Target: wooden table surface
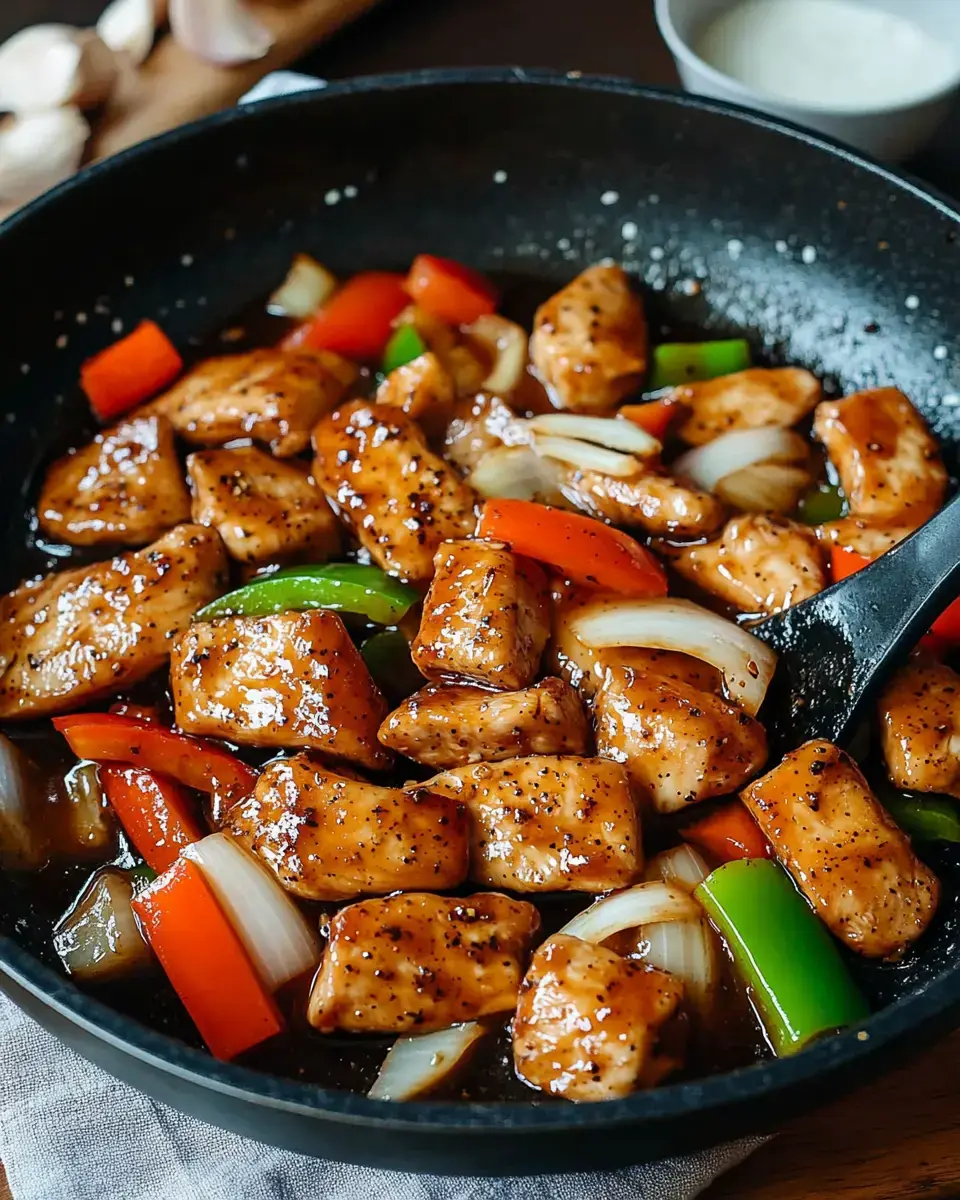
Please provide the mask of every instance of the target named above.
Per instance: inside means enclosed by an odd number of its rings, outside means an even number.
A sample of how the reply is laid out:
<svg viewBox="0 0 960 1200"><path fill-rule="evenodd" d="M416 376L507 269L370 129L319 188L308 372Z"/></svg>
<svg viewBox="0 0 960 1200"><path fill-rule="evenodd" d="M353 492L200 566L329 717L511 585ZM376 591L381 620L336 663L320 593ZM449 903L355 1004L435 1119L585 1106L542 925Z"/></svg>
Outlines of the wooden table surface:
<svg viewBox="0 0 960 1200"><path fill-rule="evenodd" d="M960 1188L960 1033L885 1079L789 1124L776 1138L709 1189L705 1200L956 1200ZM387 0L383 6L307 57L304 68L328 77L429 66L513 63L634 76L647 83L674 85L676 81L672 63L657 34L647 0L463 0ZM105 0L18 0L17 5L0 4L0 38L19 26L38 19L92 20ZM928 152L912 169L948 190L960 193L960 110ZM11 1199L0 1166L0 1200Z"/></svg>

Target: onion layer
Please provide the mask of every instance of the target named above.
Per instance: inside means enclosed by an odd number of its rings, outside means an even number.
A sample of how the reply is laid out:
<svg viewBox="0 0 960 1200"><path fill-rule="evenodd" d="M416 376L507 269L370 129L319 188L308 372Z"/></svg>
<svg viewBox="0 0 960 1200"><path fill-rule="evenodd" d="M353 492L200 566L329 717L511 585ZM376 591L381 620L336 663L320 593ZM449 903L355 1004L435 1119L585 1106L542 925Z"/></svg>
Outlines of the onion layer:
<svg viewBox="0 0 960 1200"><path fill-rule="evenodd" d="M124 976L149 964L153 956L140 931L131 907L133 892L131 880L125 872L108 868L94 876L84 888L74 905L59 923L54 933L54 947L69 975L85 981L100 981Z"/></svg>
<svg viewBox="0 0 960 1200"><path fill-rule="evenodd" d="M624 600L617 604L589 604L571 621L571 630L578 639L593 648L625 646L675 650L710 663L722 672L728 694L753 716L758 712L776 668L777 654L747 630L692 602L680 599L646 600Z"/></svg>
<svg viewBox="0 0 960 1200"><path fill-rule="evenodd" d="M33 766L9 739L0 734L0 864L9 868L33 868L41 865L47 852L47 842L37 813L38 785Z"/></svg>
<svg viewBox="0 0 960 1200"><path fill-rule="evenodd" d="M333 293L337 286L336 276L307 254L297 254L294 258L285 280L269 299L267 307L270 314L303 320L313 315L316 311Z"/></svg>
<svg viewBox="0 0 960 1200"><path fill-rule="evenodd" d="M77 764L68 771L64 779L64 790L68 816L67 824L70 832L70 852L98 852L107 848L113 840L115 833L115 825L112 811L107 804L99 778L97 763L88 761Z"/></svg>
<svg viewBox="0 0 960 1200"><path fill-rule="evenodd" d="M243 943L264 985L271 991L312 969L320 959L320 941L299 910L258 860L225 833L214 833L185 848L181 854L199 865L218 902Z"/></svg>
<svg viewBox="0 0 960 1200"><path fill-rule="evenodd" d="M806 494L812 482L811 474L803 467L782 463L769 462L756 464L726 476L715 487L716 495L726 503L745 512L773 512L784 514L792 512L797 506L802 496Z"/></svg>
<svg viewBox="0 0 960 1200"><path fill-rule="evenodd" d="M496 447L482 456L468 479L469 484L485 498L506 498L530 500L556 498L558 484L556 470L548 460L540 456L529 446L517 445Z"/></svg>
<svg viewBox="0 0 960 1200"><path fill-rule="evenodd" d="M701 1016L705 1016L712 1005L719 982L718 954L715 937L704 918L643 926L638 939L638 956L644 961L675 976L684 983L686 999Z"/></svg>
<svg viewBox="0 0 960 1200"><path fill-rule="evenodd" d="M399 1101L410 1100L433 1090L454 1070L461 1064L484 1034L484 1028L476 1022L469 1022L424 1035L398 1038L386 1056L377 1077L368 1094L370 1098Z"/></svg>
<svg viewBox="0 0 960 1200"><path fill-rule="evenodd" d="M502 397L511 394L520 383L526 368L528 339L526 331L520 326L497 314L485 314L469 325L463 326L462 331L480 342L489 350L493 360L493 366L482 385L484 390Z"/></svg>
<svg viewBox="0 0 960 1200"><path fill-rule="evenodd" d="M628 478L643 472L643 463L633 455L625 454L573 438L535 435L533 445L537 453L549 458L570 464L582 470L592 470L609 476Z"/></svg>
<svg viewBox="0 0 960 1200"><path fill-rule="evenodd" d="M692 894L694 890L710 873L710 868L698 851L685 842L658 854L648 862L645 872L645 879L650 882L659 880Z"/></svg>
<svg viewBox="0 0 960 1200"><path fill-rule="evenodd" d="M601 899L577 915L557 932L594 943L600 943L621 931L655 923L698 919L702 910L692 897L680 889L661 882L644 882Z"/></svg>
<svg viewBox="0 0 960 1200"><path fill-rule="evenodd" d="M685 453L673 463L672 472L676 477L691 481L701 489L713 492L720 480L756 463L771 462L799 462L807 460L808 447L803 438L792 430L770 426L730 432Z"/></svg>
<svg viewBox="0 0 960 1200"><path fill-rule="evenodd" d="M662 448L660 442L636 424L626 419L595 417L584 415L558 412L537 415L527 421L527 427L536 434L553 435L572 438L632 454L651 456L658 454Z"/></svg>

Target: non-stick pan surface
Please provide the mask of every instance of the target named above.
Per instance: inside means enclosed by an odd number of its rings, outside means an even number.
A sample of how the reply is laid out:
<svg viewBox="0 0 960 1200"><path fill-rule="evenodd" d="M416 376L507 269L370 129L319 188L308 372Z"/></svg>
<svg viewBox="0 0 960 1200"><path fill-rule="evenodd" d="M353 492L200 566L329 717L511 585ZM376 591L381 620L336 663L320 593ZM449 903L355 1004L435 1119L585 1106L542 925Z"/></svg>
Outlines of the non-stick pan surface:
<svg viewBox="0 0 960 1200"><path fill-rule="evenodd" d="M0 505L6 517L0 587L18 582L24 509L55 430L80 424L86 409L75 385L81 360L144 316L157 317L181 346L210 334L282 276L293 252L306 248L338 271L404 263L424 248L490 269L507 269L562 282L605 255L623 263L645 282L654 325L693 324L719 333L746 330L769 360L803 363L841 389L895 382L917 402L942 440L954 472L960 446L960 372L953 362L960 321L958 213L905 179L802 132L721 105L612 82L497 70L369 79L212 118L98 166L9 222L0 235ZM223 1065L116 1013L79 992L25 949L12 896L0 886L0 986L47 1027L88 1057L167 1103L248 1135L306 1153L407 1169L500 1174L613 1166L661 1156L770 1125L888 1065L896 1055L950 1028L960 1015L957 878L951 860L936 860L947 894L935 928L905 963L866 972L878 1013L866 1024L790 1058L605 1104L385 1104Z"/></svg>

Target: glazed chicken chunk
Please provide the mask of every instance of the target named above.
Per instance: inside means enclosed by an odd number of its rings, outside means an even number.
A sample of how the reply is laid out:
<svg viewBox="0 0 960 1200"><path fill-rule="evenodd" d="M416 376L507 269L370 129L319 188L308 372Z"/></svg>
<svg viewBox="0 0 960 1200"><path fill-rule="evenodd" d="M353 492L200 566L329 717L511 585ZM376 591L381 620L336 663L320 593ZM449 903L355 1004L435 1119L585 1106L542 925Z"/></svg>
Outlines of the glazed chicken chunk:
<svg viewBox="0 0 960 1200"><path fill-rule="evenodd" d="M559 490L568 503L598 520L661 537L699 538L708 536L722 525L727 511L713 494L683 485L668 475L650 472L624 478L604 474L597 471L566 467L559 470Z"/></svg>
<svg viewBox="0 0 960 1200"><path fill-rule="evenodd" d="M190 502L176 453L172 426L165 417L154 415L134 416L97 435L89 445L65 455L49 468L37 505L37 520L42 531L57 541L77 545L119 544L131 546L144 545L190 517Z"/></svg>
<svg viewBox="0 0 960 1200"><path fill-rule="evenodd" d="M242 563L260 565L297 555L309 555L311 562L323 561L337 554L340 546L340 525L321 491L317 488L303 463L280 460L251 446L196 452L187 457L187 468L193 494L193 519L218 530L232 558Z"/></svg>
<svg viewBox="0 0 960 1200"><path fill-rule="evenodd" d="M626 273L618 265L589 267L547 301L536 312L530 346L531 360L558 408L597 414L610 410L638 387L647 366L647 330L643 309Z"/></svg>
<svg viewBox="0 0 960 1200"><path fill-rule="evenodd" d="M454 464L465 474L472 473L485 453L503 446L513 446L529 443L531 436L524 422L497 396L485 392L456 401L445 434L443 452L446 459Z"/></svg>
<svg viewBox="0 0 960 1200"><path fill-rule="evenodd" d="M611 761L597 758L531 756L498 763L484 763L458 768L433 777L424 786L457 799L466 805L471 832L471 880L519 892L570 891L601 892L632 883L643 866L643 852L637 808L624 767Z"/></svg>
<svg viewBox="0 0 960 1200"><path fill-rule="evenodd" d="M879 706L883 750L890 778L897 787L922 792L944 793L960 798L960 676L944 663L917 659L896 673L882 693Z"/></svg>
<svg viewBox="0 0 960 1200"><path fill-rule="evenodd" d="M376 900L367 900L340 910L331 920L328 944L311 993L308 1020L321 1031L424 1033L469 1020L513 1011L530 943L539 928L539 915L534 905L494 893L480 893L458 899L423 893L407 893Z"/></svg>
<svg viewBox="0 0 960 1200"><path fill-rule="evenodd" d="M472 684L430 684L416 692L388 716L379 730L380 743L426 766L440 770L483 761L493 762L524 755L585 754L590 739L586 719L579 697L570 685L558 678L548 678L528 688L509 692L494 692Z"/></svg>
<svg viewBox="0 0 960 1200"><path fill-rule="evenodd" d="M433 557L443 540L471 536L476 526L475 495L444 460L430 450L418 425L396 408L357 401L342 408L321 422L314 431L315 461L314 476L340 517L377 564L388 572L415 582L427 582L433 574Z"/></svg>
<svg viewBox="0 0 960 1200"><path fill-rule="evenodd" d="M659 1030L676 1012L683 995L683 984L670 974L634 960L624 959L608 948L558 933L537 949L522 984L513 1029L514 1066L521 1077L538 1090L574 1101L596 1101L623 1097L640 1088L654 1086L680 1063L658 1051Z"/></svg>
<svg viewBox="0 0 960 1200"><path fill-rule="evenodd" d="M293 456L308 447L311 430L319 419L339 402L357 376L357 368L343 357L326 351L287 351L267 348L208 359L189 371L173 388L150 406L168 416L179 434L188 442L203 446L216 446L246 436L269 445L273 453L281 457Z"/></svg>
<svg viewBox="0 0 960 1200"><path fill-rule="evenodd" d="M234 616L208 622L196 621L172 643L171 681L176 721L182 731L260 747L307 748L375 770L389 766L392 756L377 740L377 732L388 707L340 618L333 611L315 610L253 617Z"/></svg>
<svg viewBox="0 0 960 1200"><path fill-rule="evenodd" d="M442 430L451 414L454 398L453 380L434 353L427 352L389 373L377 389L376 404L395 408L421 423L428 432Z"/></svg>
<svg viewBox="0 0 960 1200"><path fill-rule="evenodd" d="M631 667L609 667L595 701L597 754L623 764L637 792L658 812L670 813L711 797L722 796L741 787L765 765L767 754L767 739L762 725L754 718L717 695Z"/></svg>
<svg viewBox="0 0 960 1200"><path fill-rule="evenodd" d="M690 413L679 429L679 436L689 444L700 445L732 431L769 426L790 428L809 416L822 396L820 383L810 371L794 367L778 368L754 368L708 380L688 383L673 389L672 398L684 404Z"/></svg>
<svg viewBox="0 0 960 1200"><path fill-rule="evenodd" d="M877 388L859 392L840 400L820 403L815 414L814 427L840 477L841 484L853 515L891 522L921 524L943 503L947 485L947 474L938 447L924 421L907 397L896 388Z"/></svg>
<svg viewBox="0 0 960 1200"><path fill-rule="evenodd" d="M901 955L925 930L936 911L940 888L937 878L912 852L909 840L881 807L852 759L830 743L814 740L789 753L779 765L740 793L784 866L832 932L850 948L865 956L891 958Z"/></svg>
<svg viewBox="0 0 960 1200"><path fill-rule="evenodd" d="M463 676L500 689L523 689L533 682L549 632L546 579L537 563L512 554L504 544L483 539L445 542L436 552L434 577L424 603L420 628L412 647L413 661L427 679Z"/></svg>
<svg viewBox="0 0 960 1200"><path fill-rule="evenodd" d="M674 567L679 573L741 612L775 614L814 595L829 585L830 581L824 549L811 529L788 519L760 514L736 516L727 523L716 541L683 547L670 551Z"/></svg>
<svg viewBox="0 0 960 1200"><path fill-rule="evenodd" d="M235 804L228 814L229 827L275 874L282 885L293 894L309 900L337 901L398 890L455 888L466 878L469 858L465 816L458 802L424 788L406 792L341 775L305 754L268 763L260 775L253 795Z"/></svg>
<svg viewBox="0 0 960 1200"><path fill-rule="evenodd" d="M819 539L827 546L836 545L872 560L885 553L914 532L926 518L921 514L916 514L917 520L900 523L864 517L849 516L818 526L816 532Z"/></svg>
<svg viewBox="0 0 960 1200"><path fill-rule="evenodd" d="M143 680L167 663L171 638L188 623L196 610L222 593L226 583L226 559L218 535L200 526L182 524L148 547L90 566L74 569L26 583L0 600L0 718L37 718L72 710Z"/></svg>

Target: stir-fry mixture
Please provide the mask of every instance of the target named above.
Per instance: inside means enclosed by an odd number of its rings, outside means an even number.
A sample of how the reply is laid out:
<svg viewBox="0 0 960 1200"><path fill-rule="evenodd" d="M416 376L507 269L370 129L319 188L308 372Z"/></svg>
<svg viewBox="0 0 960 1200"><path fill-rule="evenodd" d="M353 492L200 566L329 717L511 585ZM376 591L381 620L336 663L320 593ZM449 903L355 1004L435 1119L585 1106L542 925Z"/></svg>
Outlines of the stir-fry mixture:
<svg viewBox="0 0 960 1200"><path fill-rule="evenodd" d="M73 980L99 994L176 995L211 1054L277 1068L326 1044L346 1060L375 1059L357 1085L382 1099L489 1094L470 1087L471 1069L499 1054L531 1091L578 1102L619 1097L709 1067L737 1009L751 1054L789 1054L869 1014L850 963L903 958L935 918L940 885L911 844L960 837L960 678L950 664L960 637L960 604L950 607L884 693L877 718L887 780L881 786L838 747L815 740L771 761L761 711L776 661L749 623L807 598L887 551L939 509L949 484L938 447L911 401L893 386L830 399L801 366L754 366L746 340L651 345L640 295L619 266L591 266L536 308L531 331L500 314L495 286L471 268L423 254L406 275L368 271L341 282L304 255L269 301L279 334L272 344L206 358L187 369L165 334L150 320L84 365L81 383L103 430L49 466L36 497L37 534L75 559L65 570L21 583L0 605L0 842L5 882L88 878L46 939Z"/></svg>

